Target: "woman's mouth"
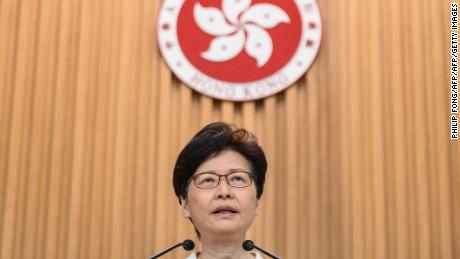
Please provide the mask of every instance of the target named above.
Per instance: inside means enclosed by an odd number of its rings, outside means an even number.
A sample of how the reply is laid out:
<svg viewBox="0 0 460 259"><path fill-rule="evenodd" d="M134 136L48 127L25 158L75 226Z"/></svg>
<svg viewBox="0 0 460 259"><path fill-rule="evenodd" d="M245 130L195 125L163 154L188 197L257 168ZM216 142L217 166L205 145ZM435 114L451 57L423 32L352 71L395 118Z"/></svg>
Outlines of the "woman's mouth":
<svg viewBox="0 0 460 259"><path fill-rule="evenodd" d="M237 213L236 211L226 210L221 210L223 211L218 211L212 213L214 214L233 214Z"/></svg>
<svg viewBox="0 0 460 259"><path fill-rule="evenodd" d="M220 205L222 206L218 206L212 213L212 214L217 215L229 215L236 214L239 212L231 206L227 205Z"/></svg>

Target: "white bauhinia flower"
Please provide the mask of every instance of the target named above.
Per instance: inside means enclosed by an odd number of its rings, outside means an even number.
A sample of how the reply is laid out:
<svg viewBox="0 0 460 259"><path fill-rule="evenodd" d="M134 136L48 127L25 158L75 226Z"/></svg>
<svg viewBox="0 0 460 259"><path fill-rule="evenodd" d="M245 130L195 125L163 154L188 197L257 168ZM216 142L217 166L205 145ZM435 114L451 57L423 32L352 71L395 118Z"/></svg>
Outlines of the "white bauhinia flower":
<svg viewBox="0 0 460 259"><path fill-rule="evenodd" d="M266 29L274 28L281 23L290 23L289 16L279 7L275 5L266 3L256 4L251 6L251 0L222 0L222 10L212 7L204 7L197 3L195 4L193 13L195 21L201 30L210 35L216 36L211 42L207 51L200 53L202 57L210 61L217 62L227 61L235 57L244 49L248 55L255 59L258 67L264 66L269 60L272 54L273 48L272 40Z"/></svg>

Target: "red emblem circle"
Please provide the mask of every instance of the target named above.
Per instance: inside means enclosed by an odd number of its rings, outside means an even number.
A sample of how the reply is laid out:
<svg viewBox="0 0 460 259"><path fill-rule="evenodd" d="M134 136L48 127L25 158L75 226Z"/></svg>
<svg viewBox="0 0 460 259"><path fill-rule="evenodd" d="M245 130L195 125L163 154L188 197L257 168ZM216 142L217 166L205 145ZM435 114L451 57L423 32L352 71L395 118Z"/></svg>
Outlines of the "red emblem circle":
<svg viewBox="0 0 460 259"><path fill-rule="evenodd" d="M161 9L158 21L158 42L165 61L177 77L195 90L212 97L226 100L241 101L259 99L276 93L286 88L302 76L311 64L318 51L321 35L321 21L319 11L315 1L309 0L286 0L282 1L268 0L165 0Z"/></svg>

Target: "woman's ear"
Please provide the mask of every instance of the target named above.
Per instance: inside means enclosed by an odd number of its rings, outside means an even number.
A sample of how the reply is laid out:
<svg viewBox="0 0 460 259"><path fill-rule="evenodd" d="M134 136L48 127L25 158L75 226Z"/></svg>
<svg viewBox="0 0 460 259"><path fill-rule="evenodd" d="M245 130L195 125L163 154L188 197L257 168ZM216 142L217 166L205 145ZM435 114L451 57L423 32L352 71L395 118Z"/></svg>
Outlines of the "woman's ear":
<svg viewBox="0 0 460 259"><path fill-rule="evenodd" d="M191 217L187 199L181 198L181 210L184 217L185 218L189 218Z"/></svg>

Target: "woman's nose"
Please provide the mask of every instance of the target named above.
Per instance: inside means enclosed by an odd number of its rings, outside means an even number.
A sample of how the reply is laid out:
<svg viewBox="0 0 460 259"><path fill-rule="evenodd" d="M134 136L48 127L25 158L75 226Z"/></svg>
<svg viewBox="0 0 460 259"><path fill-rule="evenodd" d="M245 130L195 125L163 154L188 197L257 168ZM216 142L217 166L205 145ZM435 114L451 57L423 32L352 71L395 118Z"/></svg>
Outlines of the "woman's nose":
<svg viewBox="0 0 460 259"><path fill-rule="evenodd" d="M218 193L218 197L222 198L223 197L231 197L231 191L232 187L229 184L227 180L226 176L220 176L220 180L216 190Z"/></svg>

